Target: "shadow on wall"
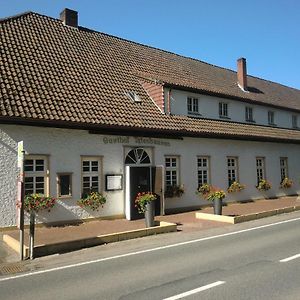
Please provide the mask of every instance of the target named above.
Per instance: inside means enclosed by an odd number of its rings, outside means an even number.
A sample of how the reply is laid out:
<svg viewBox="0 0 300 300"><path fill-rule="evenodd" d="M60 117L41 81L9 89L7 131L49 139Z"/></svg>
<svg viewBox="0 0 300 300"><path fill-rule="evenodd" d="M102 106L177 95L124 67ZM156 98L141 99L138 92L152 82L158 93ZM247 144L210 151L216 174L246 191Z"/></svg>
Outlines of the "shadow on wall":
<svg viewBox="0 0 300 300"><path fill-rule="evenodd" d="M41 211L36 214L36 223L42 223L49 227L58 226L70 225L70 224L74 225L83 223L82 219L93 218L98 218L103 216L103 210L105 210L105 203L104 208L100 208L99 211L93 211L89 209L80 208L77 204L75 200L67 199L69 200L58 200L54 207L49 211L51 212L45 211ZM29 214L27 214L26 223L30 222L29 221Z"/></svg>
<svg viewBox="0 0 300 300"><path fill-rule="evenodd" d="M67 225L73 223L82 223L82 222L79 215L74 212L70 209L66 208L63 204L62 206L61 203L57 202L55 206L49 211L41 211L36 214L36 223L42 223L47 226L51 227L57 225ZM29 214L27 214L26 223L28 222Z"/></svg>

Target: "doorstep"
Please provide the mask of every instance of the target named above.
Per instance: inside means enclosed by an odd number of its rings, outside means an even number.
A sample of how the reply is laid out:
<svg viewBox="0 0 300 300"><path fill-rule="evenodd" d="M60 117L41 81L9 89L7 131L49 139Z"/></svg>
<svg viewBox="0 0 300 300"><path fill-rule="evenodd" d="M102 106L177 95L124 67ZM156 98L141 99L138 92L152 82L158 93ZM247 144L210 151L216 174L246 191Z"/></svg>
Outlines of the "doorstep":
<svg viewBox="0 0 300 300"><path fill-rule="evenodd" d="M79 240L64 241L56 243L49 244L35 245L34 250L34 256L37 257L58 253L72 251L94 246L110 243L126 240L133 239L146 236L177 231L177 225L173 223L166 222L160 221L155 221L155 226L153 227L133 230L109 234L101 235L93 237L78 239ZM19 241L8 234L3 234L3 240L8 246L14 250L19 253L20 251L20 245ZM27 257L29 256L29 249L26 245L24 248L24 256Z"/></svg>
<svg viewBox="0 0 300 300"><path fill-rule="evenodd" d="M214 221L223 222L233 224L241 223L244 222L263 218L280 214L287 213L300 210L300 206L296 205L298 206L287 207L271 210L256 213L241 215L234 216L222 215L218 215L207 213L196 212L196 218L199 219Z"/></svg>

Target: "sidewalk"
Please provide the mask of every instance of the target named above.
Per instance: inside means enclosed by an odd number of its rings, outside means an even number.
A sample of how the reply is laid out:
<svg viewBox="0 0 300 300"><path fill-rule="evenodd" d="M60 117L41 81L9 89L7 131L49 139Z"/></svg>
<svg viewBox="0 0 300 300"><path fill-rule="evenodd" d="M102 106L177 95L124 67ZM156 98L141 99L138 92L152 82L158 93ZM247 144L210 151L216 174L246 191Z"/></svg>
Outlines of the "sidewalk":
<svg viewBox="0 0 300 300"><path fill-rule="evenodd" d="M128 231L137 231L144 228L144 219L132 221L128 221L124 219L116 220L97 220L74 225L51 227L40 227L36 228L35 245L47 245L59 243L75 243L79 240L100 237L98 236L110 235L121 232ZM223 208L223 214L232 216L237 215L245 215L251 213L256 213L274 210L289 207L300 207L300 200L296 197L283 197L285 198L275 199L261 200L253 202L229 204ZM156 217L156 220L177 224L177 231L187 232L203 230L214 227L233 226L225 223L206 220L196 219L195 215L195 211L189 212ZM5 233L17 241L19 238L19 230L13 230L0 233L0 237ZM0 263L4 261L7 249L3 249L3 243L1 248L1 241L0 246ZM201 212L208 213L213 213L213 209L209 207L201 210ZM28 247L28 230L25 231L25 243ZM139 236L137 235L130 238Z"/></svg>

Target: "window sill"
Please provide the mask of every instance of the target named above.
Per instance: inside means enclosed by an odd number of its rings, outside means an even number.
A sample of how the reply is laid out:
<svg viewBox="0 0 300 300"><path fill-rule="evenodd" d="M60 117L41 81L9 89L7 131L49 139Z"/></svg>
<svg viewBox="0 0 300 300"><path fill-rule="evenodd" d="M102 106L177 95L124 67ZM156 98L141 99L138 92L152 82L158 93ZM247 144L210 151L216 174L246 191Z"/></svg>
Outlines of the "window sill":
<svg viewBox="0 0 300 300"><path fill-rule="evenodd" d="M231 120L231 118L227 116L223 116L219 115L219 117L220 119Z"/></svg>
<svg viewBox="0 0 300 300"><path fill-rule="evenodd" d="M268 123L269 126L272 126L277 127L277 124L273 123Z"/></svg>
<svg viewBox="0 0 300 300"><path fill-rule="evenodd" d="M199 113L195 112L188 112L188 115L193 116L203 116Z"/></svg>
<svg viewBox="0 0 300 300"><path fill-rule="evenodd" d="M256 123L256 121L254 120L244 120L248 123Z"/></svg>
<svg viewBox="0 0 300 300"><path fill-rule="evenodd" d="M58 196L58 199L65 200L72 199L72 195L61 195L63 196Z"/></svg>

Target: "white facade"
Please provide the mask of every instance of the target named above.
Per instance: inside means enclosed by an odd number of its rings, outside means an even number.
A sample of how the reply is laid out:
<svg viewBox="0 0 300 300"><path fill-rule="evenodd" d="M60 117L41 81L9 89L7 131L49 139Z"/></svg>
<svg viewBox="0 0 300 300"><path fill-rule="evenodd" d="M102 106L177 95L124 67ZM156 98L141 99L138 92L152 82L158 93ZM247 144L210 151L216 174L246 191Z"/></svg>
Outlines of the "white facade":
<svg viewBox="0 0 300 300"><path fill-rule="evenodd" d="M267 197L300 193L300 187L299 183L300 173L299 153L300 145L275 143L198 138L168 139L140 138L121 136L109 136L92 134L84 130L47 128L13 125L0 125L0 163L1 167L0 176L0 227L12 226L16 224L15 208L16 196L17 168L17 142L23 140L27 155L44 155L48 160L49 196L58 197L57 173L69 173L72 177L72 196L59 199L57 204L50 213L46 212L39 213L38 222L53 222L95 217L113 216L125 216L125 158L129 151L137 147L143 148L149 155L152 166L165 165L165 156L177 156L179 163L179 183L184 185L185 193L179 198L165 198L165 209L193 207L206 204L205 200L199 198L195 193L198 184L197 173L197 156L208 156L210 160L210 180L212 184L224 189L228 188L227 167L227 157L238 157L238 166L239 182L246 185L246 189L239 193L227 196L224 201L255 199L265 197L256 188L256 157L265 157L266 169L266 179L272 183L272 188L268 193ZM79 207L76 202L81 196L82 189L81 160L82 156L100 157L101 171L100 189L107 198L107 202L99 212L89 212ZM288 161L288 175L294 182L293 187L287 190L280 189L280 157L286 157ZM123 174L123 189L118 191L105 191L105 174Z"/></svg>
<svg viewBox="0 0 300 300"><path fill-rule="evenodd" d="M199 117L204 118L222 120L219 116L219 102L228 103L228 120L234 122L249 123L245 121L245 107L251 107L253 111L253 118L255 122L254 124L261 125L265 125L269 126L268 119L268 111L274 112L274 119L275 127L289 128L289 129L293 128L292 120L292 116L297 116L299 127L299 114L291 111L260 105L250 104L245 102L216 97L207 95L203 95L190 92L172 89L170 96L170 105L171 113L177 115L189 115L187 109L187 97L193 97L198 99L199 107ZM169 89L165 89L165 102L167 102L168 93ZM193 117L197 117L197 115L192 115Z"/></svg>

